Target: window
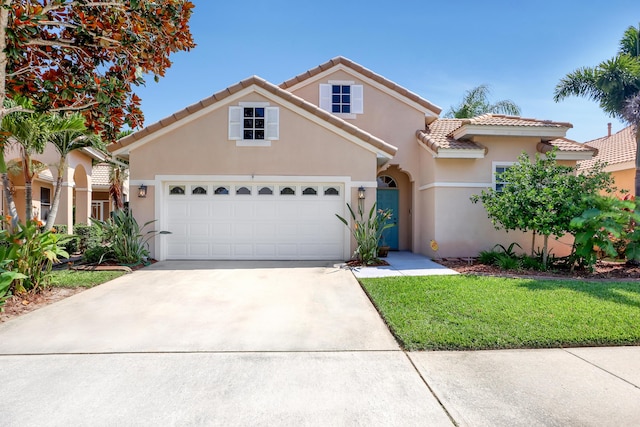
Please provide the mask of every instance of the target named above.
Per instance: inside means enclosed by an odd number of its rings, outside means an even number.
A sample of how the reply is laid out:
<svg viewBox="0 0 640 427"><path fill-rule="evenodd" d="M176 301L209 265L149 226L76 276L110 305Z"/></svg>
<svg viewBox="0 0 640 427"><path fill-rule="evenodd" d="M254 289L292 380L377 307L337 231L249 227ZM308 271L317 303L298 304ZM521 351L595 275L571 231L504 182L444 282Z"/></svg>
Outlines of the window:
<svg viewBox="0 0 640 427"><path fill-rule="evenodd" d="M513 165L511 164L494 164L494 176L493 178L494 188L496 192L501 192L504 187L508 182L503 179L501 175L509 168Z"/></svg>
<svg viewBox="0 0 640 427"><path fill-rule="evenodd" d="M339 195L339 191L337 188L333 187L325 187L324 191L324 195L327 196L337 196Z"/></svg>
<svg viewBox="0 0 640 427"><path fill-rule="evenodd" d="M48 218L50 212L51 206L51 189L42 187L40 190L40 200L41 208L40 219L44 221Z"/></svg>
<svg viewBox="0 0 640 427"><path fill-rule="evenodd" d="M377 187L380 188L397 188L397 184L393 177L388 176L384 175L377 178Z"/></svg>
<svg viewBox="0 0 640 427"><path fill-rule="evenodd" d="M169 190L170 195L184 195L185 193L185 186L171 186L170 185Z"/></svg>
<svg viewBox="0 0 640 427"><path fill-rule="evenodd" d="M261 140L265 139L265 109L261 108L245 107L244 110L243 139L248 140Z"/></svg>
<svg viewBox="0 0 640 427"><path fill-rule="evenodd" d="M239 106L233 106L229 107L229 139L239 141L247 141L250 143L244 145L262 145L269 146L268 141L279 139L279 107L269 107L268 103L248 102L241 102Z"/></svg>
<svg viewBox="0 0 640 427"><path fill-rule="evenodd" d="M332 102L331 104L333 113L351 113L351 85L332 85Z"/></svg>
<svg viewBox="0 0 640 427"><path fill-rule="evenodd" d="M363 114L363 86L352 84L355 82L345 81L329 81L329 84L320 84L320 108L324 110L335 114L341 117L354 119L356 114Z"/></svg>
<svg viewBox="0 0 640 427"><path fill-rule="evenodd" d="M302 193L304 195L317 195L317 189L314 187L308 187L304 189Z"/></svg>
<svg viewBox="0 0 640 427"><path fill-rule="evenodd" d="M195 186L193 187L192 188L192 194L195 195L205 195L207 194L207 190L205 187L201 186Z"/></svg>
<svg viewBox="0 0 640 427"><path fill-rule="evenodd" d="M267 187L265 186L260 189L258 193L260 195L273 195L273 190L271 187Z"/></svg>
<svg viewBox="0 0 640 427"><path fill-rule="evenodd" d="M216 195L228 195L229 193L229 189L226 187L222 186L215 188L214 193Z"/></svg>
<svg viewBox="0 0 640 427"><path fill-rule="evenodd" d="M295 189L291 187L281 187L280 192L281 195L295 195Z"/></svg>
<svg viewBox="0 0 640 427"><path fill-rule="evenodd" d="M249 195L251 194L251 190L248 188L243 186L241 187L236 187L236 194L239 195Z"/></svg>

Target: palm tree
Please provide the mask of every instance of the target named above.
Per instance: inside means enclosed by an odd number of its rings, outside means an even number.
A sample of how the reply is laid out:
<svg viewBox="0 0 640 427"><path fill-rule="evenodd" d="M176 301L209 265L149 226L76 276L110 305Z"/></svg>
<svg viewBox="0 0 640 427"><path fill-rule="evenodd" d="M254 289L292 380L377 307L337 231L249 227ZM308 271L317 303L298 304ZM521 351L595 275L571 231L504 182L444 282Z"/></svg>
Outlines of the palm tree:
<svg viewBox="0 0 640 427"><path fill-rule="evenodd" d="M635 194L640 196L640 151L640 118L637 113L633 115L633 106L626 109L627 105L637 105L637 101L633 101L634 97L640 96L640 49L639 30L629 26L620 42L620 47L616 56L593 67L582 67L567 75L555 86L554 101L558 102L570 96L584 97L597 102L603 111L613 117L621 119L634 126L636 131L636 161Z"/></svg>
<svg viewBox="0 0 640 427"><path fill-rule="evenodd" d="M93 147L98 149L102 149L104 144L100 138L95 134L87 130L84 117L77 113L64 116L54 114L48 117L50 129L50 134L49 141L56 149L60 156L60 160L57 166L57 176L55 190L50 212L45 225L47 231L53 227L58 211L64 174L67 168L67 158L70 153L75 150L87 147Z"/></svg>
<svg viewBox="0 0 640 427"><path fill-rule="evenodd" d="M15 112L7 115L2 120L1 125L2 131L7 135L9 144L13 143L18 145L21 151L22 163L22 170L25 182L25 203L26 207L25 218L26 221L32 219L32 208L33 204L32 193L32 184L34 176L38 173L31 158L36 153L41 154L44 150L49 134L45 115L39 113L25 112ZM22 105L26 110L31 110L32 106L28 101L18 100L17 104ZM12 208L13 197L7 199L12 217L15 210L15 203ZM17 223L17 213L12 222ZM7 193L6 183L5 185L5 193ZM3 183L5 177L3 172Z"/></svg>
<svg viewBox="0 0 640 427"><path fill-rule="evenodd" d="M521 114L520 107L510 100L502 100L493 104L488 100L489 88L486 83L465 92L461 103L457 106L450 108L444 117L455 118L469 118L489 113L513 115L517 116Z"/></svg>

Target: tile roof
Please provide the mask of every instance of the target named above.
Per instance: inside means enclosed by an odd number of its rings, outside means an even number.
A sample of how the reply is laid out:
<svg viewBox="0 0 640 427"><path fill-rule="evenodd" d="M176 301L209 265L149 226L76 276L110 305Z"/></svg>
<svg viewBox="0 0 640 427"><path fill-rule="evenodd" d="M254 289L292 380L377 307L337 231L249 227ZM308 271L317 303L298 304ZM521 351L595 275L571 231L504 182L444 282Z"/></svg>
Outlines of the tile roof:
<svg viewBox="0 0 640 427"><path fill-rule="evenodd" d="M570 123L564 122L556 122L549 120L542 120L531 118L525 118L517 116L513 116L498 114L485 114L469 119L461 119L464 124L495 126L514 126L537 127L566 127L571 128L574 126Z"/></svg>
<svg viewBox="0 0 640 427"><path fill-rule="evenodd" d="M566 138L558 138L553 140L549 141L542 142L538 144L538 151L543 154L548 152L555 148L556 148L560 151L567 152L593 152L595 156L598 153L598 149L577 142Z"/></svg>
<svg viewBox="0 0 640 427"><path fill-rule="evenodd" d="M430 124L423 130L419 130L415 133L418 139L432 150L437 152L440 149L458 149L462 150L475 149L483 149L485 148L481 145L468 140L459 140L452 137L455 131L465 125L496 126L510 126L519 127L523 126L532 127L573 127L568 123L557 122L512 116L489 114L479 116L468 119L439 119ZM549 146L549 149L556 147L561 151L594 151L574 141L564 138L558 138L543 144Z"/></svg>
<svg viewBox="0 0 640 427"><path fill-rule="evenodd" d="M100 163L93 166L92 171L92 186L106 187L110 187L109 179L110 165L106 163Z"/></svg>
<svg viewBox="0 0 640 427"><path fill-rule="evenodd" d="M612 135L586 142L585 144L598 150L598 154L591 159L579 162L578 166L580 170L588 169L594 166L596 162L606 163L610 165L631 162L635 162L636 144L636 135L632 126L629 126Z"/></svg>
<svg viewBox="0 0 640 427"><path fill-rule="evenodd" d="M417 131L416 135L419 140L426 145L433 151L437 152L439 148L446 149L484 149L479 145L470 141L462 141L454 139L451 135L455 130L462 126L463 120L459 119L438 119L426 127L426 129Z"/></svg>
<svg viewBox="0 0 640 427"><path fill-rule="evenodd" d="M287 89L335 66L341 64L357 72L394 91L429 110L437 115L443 110L441 108L416 94L390 80L342 56L338 56L316 67L298 75L280 84L281 89Z"/></svg>
<svg viewBox="0 0 640 427"><path fill-rule="evenodd" d="M252 76L210 96L167 117L119 140L108 147L109 153L126 147L182 119L247 88L255 85L321 118L335 126L390 155L395 155L397 148L363 130L303 99L257 76Z"/></svg>

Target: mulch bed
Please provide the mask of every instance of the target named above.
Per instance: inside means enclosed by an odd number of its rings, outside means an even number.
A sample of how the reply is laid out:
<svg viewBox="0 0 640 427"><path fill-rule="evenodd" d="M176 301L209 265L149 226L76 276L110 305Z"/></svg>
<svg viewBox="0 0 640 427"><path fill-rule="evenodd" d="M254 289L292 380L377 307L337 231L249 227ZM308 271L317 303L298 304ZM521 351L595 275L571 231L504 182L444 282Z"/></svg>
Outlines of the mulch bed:
<svg viewBox="0 0 640 427"><path fill-rule="evenodd" d="M434 260L439 263L463 274L471 274L510 277L569 279L600 280L607 280L611 281L620 280L640 280L640 266L634 266L616 262L598 261L593 272L582 270L571 272L568 270L542 271L532 270L503 270L496 266L478 263L476 259L447 258Z"/></svg>

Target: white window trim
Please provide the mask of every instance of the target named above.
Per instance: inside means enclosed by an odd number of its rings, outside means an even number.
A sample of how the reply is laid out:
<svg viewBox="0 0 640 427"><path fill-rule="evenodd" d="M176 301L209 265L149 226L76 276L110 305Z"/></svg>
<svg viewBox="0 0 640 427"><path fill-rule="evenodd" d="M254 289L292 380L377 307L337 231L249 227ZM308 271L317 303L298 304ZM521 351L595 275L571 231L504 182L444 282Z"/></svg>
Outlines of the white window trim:
<svg viewBox="0 0 640 427"><path fill-rule="evenodd" d="M229 106L228 125L228 139L231 141L235 140L238 147L271 147L271 141L279 140L279 107L272 106L267 102L256 102L242 101L235 105ZM253 139L247 140L243 139L244 128L242 110L244 108L265 108L265 139Z"/></svg>
<svg viewBox="0 0 640 427"><path fill-rule="evenodd" d="M342 119L356 119L358 114L363 114L364 107L363 94L364 90L363 85L354 83L356 81L338 80L328 80L328 83L319 85L319 107L324 110ZM351 99L350 106L353 112L349 113L332 113L331 87L334 85L346 85L351 86ZM326 93L323 95L323 86ZM359 89L353 89L357 87Z"/></svg>
<svg viewBox="0 0 640 427"><path fill-rule="evenodd" d="M510 167L517 163L517 162L510 161L512 162L502 161L493 161L492 164L492 187L494 191L498 191L496 189L497 180L496 179L496 169L499 167Z"/></svg>

